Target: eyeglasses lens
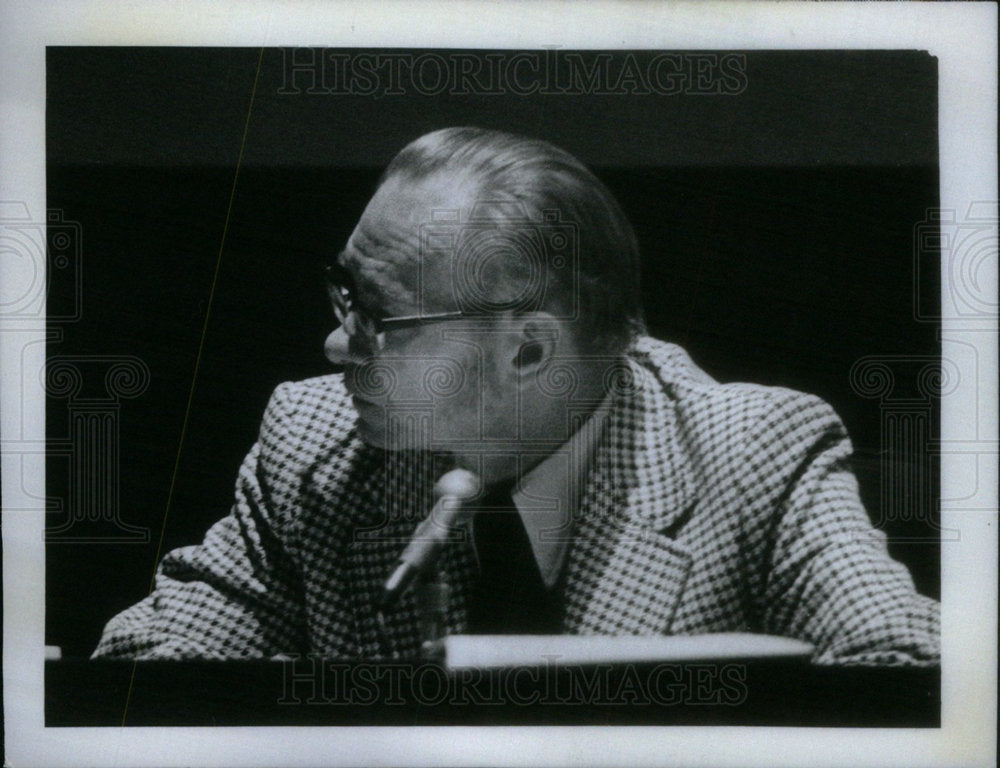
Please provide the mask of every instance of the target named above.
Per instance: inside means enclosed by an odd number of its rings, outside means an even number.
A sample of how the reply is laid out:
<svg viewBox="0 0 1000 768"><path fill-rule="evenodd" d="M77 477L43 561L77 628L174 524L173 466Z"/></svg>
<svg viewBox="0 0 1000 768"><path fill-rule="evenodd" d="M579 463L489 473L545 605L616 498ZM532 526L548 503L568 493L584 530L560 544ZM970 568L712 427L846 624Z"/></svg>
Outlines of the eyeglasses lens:
<svg viewBox="0 0 1000 768"><path fill-rule="evenodd" d="M326 267L327 289L335 315L347 334L370 348L382 349L382 336L376 328L373 319L356 307L350 282L350 274L337 263Z"/></svg>

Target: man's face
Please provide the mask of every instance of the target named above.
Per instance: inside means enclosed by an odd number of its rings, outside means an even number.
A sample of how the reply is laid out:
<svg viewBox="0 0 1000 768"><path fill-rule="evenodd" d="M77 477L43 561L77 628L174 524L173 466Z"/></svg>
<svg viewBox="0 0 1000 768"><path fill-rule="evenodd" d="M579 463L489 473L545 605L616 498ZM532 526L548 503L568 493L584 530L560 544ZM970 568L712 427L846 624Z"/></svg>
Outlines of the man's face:
<svg viewBox="0 0 1000 768"><path fill-rule="evenodd" d="M502 403L513 399L505 393L496 340L480 320L463 318L399 328L386 327L381 346L365 342L361 334L348 335L341 327L327 339L327 357L345 366L345 383L358 413L358 427L361 438L370 445L390 449L462 450L461 445L474 446L485 440L507 437L513 423L513 407L504 409ZM468 208L473 192L456 178L440 174L421 180L392 178L382 185L370 201L339 259L355 280L355 300L372 319L455 311L450 264L439 256L431 263L421 251L421 225L430 223L432 211Z"/></svg>

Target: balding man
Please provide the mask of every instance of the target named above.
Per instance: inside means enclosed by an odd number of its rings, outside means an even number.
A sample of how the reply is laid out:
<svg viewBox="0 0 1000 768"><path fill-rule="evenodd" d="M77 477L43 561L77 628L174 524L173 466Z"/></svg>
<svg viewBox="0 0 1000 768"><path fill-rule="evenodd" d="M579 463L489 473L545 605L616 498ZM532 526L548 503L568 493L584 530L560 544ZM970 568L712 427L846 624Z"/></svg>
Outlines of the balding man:
<svg viewBox="0 0 1000 768"><path fill-rule="evenodd" d="M384 606L384 586L417 527L435 504L434 482L457 467L477 478L461 504L468 513L449 535L433 566L447 586L442 628L449 633L687 634L741 630L796 637L813 645L815 663L937 664L939 606L916 592L907 570L888 556L883 535L871 527L849 467L850 442L838 417L821 399L784 389L714 382L681 349L643 335L636 237L615 199L579 161L549 143L493 131L457 127L425 135L402 150L389 166L348 242L327 268L328 289L339 326L326 341L326 355L342 372L277 388L266 411L258 440L240 470L232 512L209 530L203 544L170 552L159 566L154 593L110 621L94 655L147 658L243 658L307 652L350 658L416 658L421 640L419 600L412 588Z"/></svg>

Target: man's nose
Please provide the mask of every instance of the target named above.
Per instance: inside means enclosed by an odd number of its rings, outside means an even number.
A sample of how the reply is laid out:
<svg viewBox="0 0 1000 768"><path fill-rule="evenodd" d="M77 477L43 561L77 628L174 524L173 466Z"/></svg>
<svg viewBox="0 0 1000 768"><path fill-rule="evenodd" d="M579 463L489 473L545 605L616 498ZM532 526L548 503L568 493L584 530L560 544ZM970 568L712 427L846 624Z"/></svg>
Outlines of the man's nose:
<svg viewBox="0 0 1000 768"><path fill-rule="evenodd" d="M350 337L346 332L342 325L327 336L324 345L324 352L327 359L335 365L342 366L346 365L351 361L352 357L350 349Z"/></svg>

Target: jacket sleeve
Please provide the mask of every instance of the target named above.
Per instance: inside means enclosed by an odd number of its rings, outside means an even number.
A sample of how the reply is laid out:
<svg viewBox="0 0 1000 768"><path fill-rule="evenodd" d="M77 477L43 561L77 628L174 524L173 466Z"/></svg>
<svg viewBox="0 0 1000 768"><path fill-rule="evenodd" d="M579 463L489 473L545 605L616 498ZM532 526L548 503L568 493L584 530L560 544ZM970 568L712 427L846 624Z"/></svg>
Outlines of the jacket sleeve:
<svg viewBox="0 0 1000 768"><path fill-rule="evenodd" d="M265 464L281 459L267 456L269 451L263 436L293 429L294 409L289 401L290 385L280 385L272 396L264 416L261 439L250 451L239 470L232 512L210 528L200 545L183 547L167 554L158 567L152 594L110 620L92 657L155 659L207 658L212 659L267 657L305 647L302 589L297 569L278 532L295 523L273 508Z"/></svg>
<svg viewBox="0 0 1000 768"><path fill-rule="evenodd" d="M939 664L940 630L939 604L917 592L907 568L889 557L885 534L873 527L860 500L856 479L849 465L852 449L846 430L830 406L815 397L777 389L770 394L756 436L747 442L748 476L774 478L771 486L762 490L773 518L761 605L765 631L803 639L815 645L814 663L832 664L903 665L929 666Z"/></svg>

